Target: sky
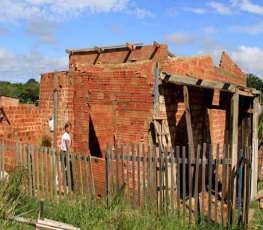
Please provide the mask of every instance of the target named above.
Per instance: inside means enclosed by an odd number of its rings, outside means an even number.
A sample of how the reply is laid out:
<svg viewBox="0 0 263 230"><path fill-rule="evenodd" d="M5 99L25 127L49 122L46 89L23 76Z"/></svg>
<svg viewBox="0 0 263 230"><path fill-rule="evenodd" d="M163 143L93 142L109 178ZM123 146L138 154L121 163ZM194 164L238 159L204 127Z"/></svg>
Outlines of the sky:
<svg viewBox="0 0 263 230"><path fill-rule="evenodd" d="M226 0L222 1L196 0L1 0L0 5L0 81L25 82L32 77L39 80L42 73L68 69L68 55L64 50L78 48L88 48L96 46L110 46L108 45L142 42L145 46L154 42L169 44L169 50L177 56L212 55L215 65L219 64L222 51L226 51L245 73L253 73L263 79L263 0Z"/></svg>

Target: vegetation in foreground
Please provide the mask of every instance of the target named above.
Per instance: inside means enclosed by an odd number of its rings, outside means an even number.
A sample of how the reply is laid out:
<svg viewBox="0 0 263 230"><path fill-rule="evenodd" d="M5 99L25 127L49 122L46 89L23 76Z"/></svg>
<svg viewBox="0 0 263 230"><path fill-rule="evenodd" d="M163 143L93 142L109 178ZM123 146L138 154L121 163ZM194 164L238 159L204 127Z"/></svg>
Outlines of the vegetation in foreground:
<svg viewBox="0 0 263 230"><path fill-rule="evenodd" d="M198 226L187 226L182 216L173 216L156 214L154 207L150 205L143 209L131 209L127 204L123 198L115 199L111 204L110 208L106 208L106 204L105 200L88 196L75 199L62 200L59 204L56 202L45 202L45 218L46 218L71 224L82 229L125 229L168 229L223 229L219 225L219 227L205 223L201 224ZM28 218L37 219L39 210L39 201L21 193L21 183L24 173L17 169L10 177L8 183L2 183L0 187L0 229L36 229L32 226L5 219L4 216L13 215ZM229 229L239 229L236 227L232 227Z"/></svg>

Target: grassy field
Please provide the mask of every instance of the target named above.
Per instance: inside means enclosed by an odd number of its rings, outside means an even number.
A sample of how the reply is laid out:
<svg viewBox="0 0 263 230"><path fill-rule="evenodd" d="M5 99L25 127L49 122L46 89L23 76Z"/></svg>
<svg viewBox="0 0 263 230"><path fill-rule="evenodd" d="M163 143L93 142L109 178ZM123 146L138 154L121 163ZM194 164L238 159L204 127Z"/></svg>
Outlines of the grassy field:
<svg viewBox="0 0 263 230"><path fill-rule="evenodd" d="M45 217L54 220L59 221L73 225L82 229L105 229L109 230L118 229L147 229L151 230L156 229L181 229L179 230L188 229L222 229L218 227L204 223L197 226L190 226L186 225L182 216L173 216L156 214L154 207L150 204L143 209L133 209L129 207L123 198L117 199L112 202L109 209L106 205L105 199L100 199L92 197L78 197L78 199L72 199L62 200L59 204L56 202L45 202ZM21 224L17 222L4 219L3 216L8 215L13 215L37 219L39 210L39 202L32 198L21 193L20 186L23 173L19 172L15 172L10 178L9 183L2 184L0 187L0 229L35 229L34 227L26 224ZM260 211L257 215L258 220L255 224L260 225L262 220L262 215ZM239 229L234 226L228 229Z"/></svg>

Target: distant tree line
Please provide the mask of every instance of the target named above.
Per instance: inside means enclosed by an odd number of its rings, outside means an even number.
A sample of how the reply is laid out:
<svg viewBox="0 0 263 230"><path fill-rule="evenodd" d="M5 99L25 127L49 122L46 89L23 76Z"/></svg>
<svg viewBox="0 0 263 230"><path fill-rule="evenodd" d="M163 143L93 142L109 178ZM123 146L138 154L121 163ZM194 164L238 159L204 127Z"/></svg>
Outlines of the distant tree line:
<svg viewBox="0 0 263 230"><path fill-rule="evenodd" d="M261 91L261 102L262 104L263 94L263 80L257 76L253 74L249 73L248 75L247 73L247 86L252 88L256 88L256 89ZM261 142L263 135L263 114L260 114L259 117L259 128L258 133L259 139Z"/></svg>
<svg viewBox="0 0 263 230"><path fill-rule="evenodd" d="M0 81L0 94L4 96L7 96L19 99L20 102L23 103L34 104L38 105L39 99L39 82L38 82L34 79L30 79L25 83L12 83L5 81Z"/></svg>

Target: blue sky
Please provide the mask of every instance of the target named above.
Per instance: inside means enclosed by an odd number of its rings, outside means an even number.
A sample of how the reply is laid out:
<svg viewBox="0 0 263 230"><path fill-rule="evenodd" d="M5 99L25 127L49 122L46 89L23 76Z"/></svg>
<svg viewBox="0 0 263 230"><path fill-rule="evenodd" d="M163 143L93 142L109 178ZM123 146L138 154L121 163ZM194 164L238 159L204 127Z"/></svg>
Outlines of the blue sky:
<svg viewBox="0 0 263 230"><path fill-rule="evenodd" d="M253 73L263 78L263 1L255 0L234 0L216 1L202 0L198 1L182 0L72 0L1 0L0 5L0 80L15 82L25 82L31 78L39 79L41 73L57 70L66 70L68 65L68 56L65 52L65 49L81 48L137 42L143 42L143 44L150 44L154 41L161 43L167 43L171 52L178 56L189 56L210 54L214 59L214 64L218 65L222 51L227 51L245 73Z"/></svg>

